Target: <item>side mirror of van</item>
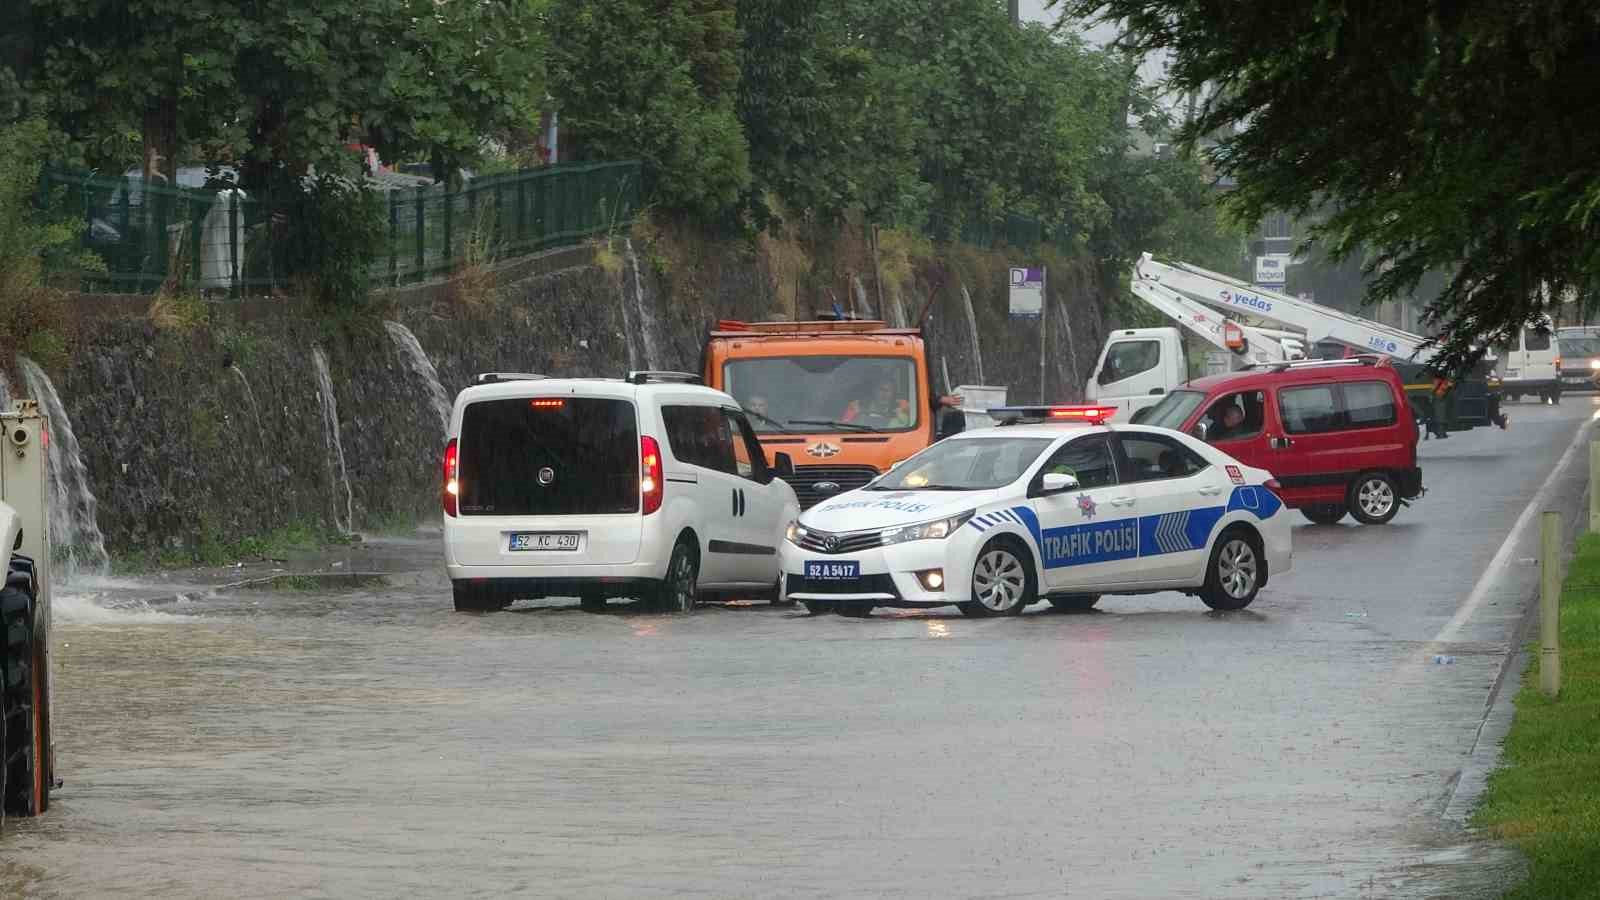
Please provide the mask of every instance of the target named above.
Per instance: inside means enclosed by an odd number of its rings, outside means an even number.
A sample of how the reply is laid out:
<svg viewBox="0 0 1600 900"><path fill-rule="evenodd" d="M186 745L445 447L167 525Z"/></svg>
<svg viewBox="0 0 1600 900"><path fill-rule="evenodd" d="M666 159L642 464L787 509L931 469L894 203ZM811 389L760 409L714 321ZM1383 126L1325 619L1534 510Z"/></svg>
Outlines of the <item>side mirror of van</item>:
<svg viewBox="0 0 1600 900"><path fill-rule="evenodd" d="M791 457L785 452L776 452L773 458L772 473L778 477L787 479L793 477L795 473L794 466Z"/></svg>
<svg viewBox="0 0 1600 900"><path fill-rule="evenodd" d="M962 432L965 428L965 413L959 409L949 409L941 411L936 430L935 440L941 440Z"/></svg>
<svg viewBox="0 0 1600 900"><path fill-rule="evenodd" d="M1202 441L1206 441L1210 430L1209 424L1205 421L1201 421L1195 425L1192 431L1194 437Z"/></svg>
<svg viewBox="0 0 1600 900"><path fill-rule="evenodd" d="M1075 476L1062 473L1047 473L1042 476L1040 488L1037 493L1040 497L1069 491L1079 487L1079 481Z"/></svg>

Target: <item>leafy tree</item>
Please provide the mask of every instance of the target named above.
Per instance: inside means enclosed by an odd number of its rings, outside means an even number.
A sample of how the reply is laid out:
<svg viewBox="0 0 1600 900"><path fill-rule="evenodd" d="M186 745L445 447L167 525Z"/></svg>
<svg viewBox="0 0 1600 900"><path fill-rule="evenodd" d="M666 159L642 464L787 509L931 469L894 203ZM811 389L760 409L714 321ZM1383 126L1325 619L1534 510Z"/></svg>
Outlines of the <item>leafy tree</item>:
<svg viewBox="0 0 1600 900"><path fill-rule="evenodd" d="M480 136L496 128L533 122L541 98L542 0L483 0L443 3L427 0L287 0L269 5L232 0L31 0L34 45L41 50L29 85L60 129L77 137L84 158L101 167L120 167L139 160L171 174L181 155L243 163L246 186L263 184L278 167L293 178L315 167L338 168L350 143L365 142L390 159L421 151L449 163L477 155Z"/></svg>
<svg viewBox="0 0 1600 900"><path fill-rule="evenodd" d="M734 0L558 0L549 15L549 89L560 111L564 143L582 157L604 159L640 158L648 185L663 204L713 218L732 208L750 182L749 150L737 113L740 44Z"/></svg>
<svg viewBox="0 0 1600 900"><path fill-rule="evenodd" d="M871 57L862 47L852 45L847 24L849 0L739 0L737 21L743 36L738 113L749 143L754 206L760 218L767 212L761 195L773 191L791 209L813 211L831 218L859 202L861 169L868 164L862 133L870 126L866 114L866 77Z"/></svg>
<svg viewBox="0 0 1600 900"><path fill-rule="evenodd" d="M1571 296L1589 296L1600 273L1600 133L1588 119L1600 99L1600 83L1589 72L1600 51L1600 9L1591 4L1541 0L1437 0L1408 4L1337 0L1306 4L1255 2L1197 5L1187 0L1065 0L1064 15L1125 19L1130 50L1171 54L1170 80L1182 91L1209 91L1185 137L1221 136L1209 158L1240 185L1226 200L1230 213L1247 222L1278 208L1300 215L1328 211L1310 234L1339 258L1365 253L1369 303L1407 295L1429 271L1449 271L1449 281L1425 312L1427 323L1441 331L1441 370L1459 370L1475 361L1484 338L1510 333Z"/></svg>

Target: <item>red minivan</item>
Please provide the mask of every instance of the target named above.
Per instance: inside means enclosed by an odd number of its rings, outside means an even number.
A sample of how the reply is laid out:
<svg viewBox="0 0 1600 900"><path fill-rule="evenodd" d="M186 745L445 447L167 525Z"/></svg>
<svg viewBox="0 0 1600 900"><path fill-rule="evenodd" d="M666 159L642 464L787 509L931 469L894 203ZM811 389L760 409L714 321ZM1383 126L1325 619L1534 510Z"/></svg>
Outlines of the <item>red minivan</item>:
<svg viewBox="0 0 1600 900"><path fill-rule="evenodd" d="M1348 513L1364 524L1383 524L1393 519L1404 501L1420 497L1424 491L1416 454L1419 431L1408 404L1402 379L1388 362L1370 356L1349 359L1268 364L1188 382L1135 419L1141 424L1172 428L1197 436L1244 463L1270 471L1282 486L1282 499L1316 524L1334 524Z"/></svg>

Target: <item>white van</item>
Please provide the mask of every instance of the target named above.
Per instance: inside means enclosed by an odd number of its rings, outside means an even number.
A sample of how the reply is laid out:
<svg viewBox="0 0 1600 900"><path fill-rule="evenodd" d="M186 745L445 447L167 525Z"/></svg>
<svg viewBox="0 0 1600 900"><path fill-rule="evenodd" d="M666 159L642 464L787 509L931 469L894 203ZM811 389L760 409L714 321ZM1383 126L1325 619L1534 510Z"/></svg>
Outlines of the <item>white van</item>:
<svg viewBox="0 0 1600 900"><path fill-rule="evenodd" d="M1525 394L1538 396L1549 403L1559 403L1562 387L1560 374L1561 360L1559 345L1550 323L1546 321L1543 325L1523 327L1511 342L1497 345L1494 349L1497 356L1496 371L1502 382L1501 392L1508 400L1515 401Z"/></svg>
<svg viewBox="0 0 1600 900"><path fill-rule="evenodd" d="M770 465L745 416L731 396L699 385L697 375L637 371L622 379L557 379L501 372L482 375L456 398L444 461L444 534L446 565L457 610L501 610L516 599L576 595L586 609L601 609L609 597L636 597L679 611L691 610L700 592L753 590L777 599L779 541L800 509L793 489L777 476L792 474L792 460L778 452Z"/></svg>

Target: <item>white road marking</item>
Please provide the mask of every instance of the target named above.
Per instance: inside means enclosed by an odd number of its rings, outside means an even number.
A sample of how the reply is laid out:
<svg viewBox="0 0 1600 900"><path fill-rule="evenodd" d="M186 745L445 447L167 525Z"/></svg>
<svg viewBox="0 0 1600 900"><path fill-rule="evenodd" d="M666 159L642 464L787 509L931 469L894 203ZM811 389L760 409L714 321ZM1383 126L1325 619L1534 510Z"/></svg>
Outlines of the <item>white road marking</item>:
<svg viewBox="0 0 1600 900"><path fill-rule="evenodd" d="M1557 480L1583 445L1584 439L1589 433L1589 425L1600 418L1600 412L1596 412L1588 422L1580 424L1570 444L1534 496L1524 508L1503 542L1484 570L1467 599L1434 639L1435 643L1453 641L1486 599L1492 585L1509 563L1511 554L1523 533L1532 523L1536 513L1541 511L1547 502Z"/></svg>

